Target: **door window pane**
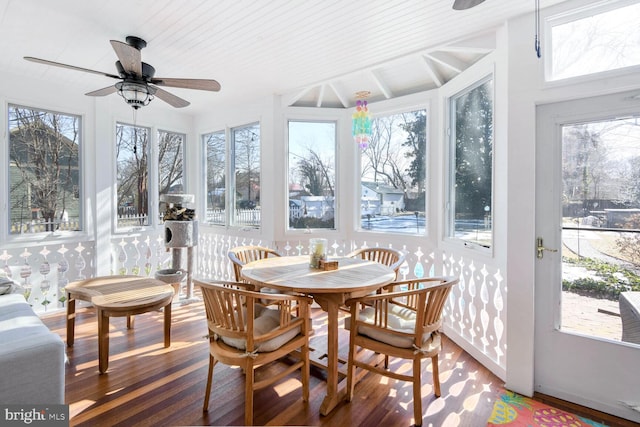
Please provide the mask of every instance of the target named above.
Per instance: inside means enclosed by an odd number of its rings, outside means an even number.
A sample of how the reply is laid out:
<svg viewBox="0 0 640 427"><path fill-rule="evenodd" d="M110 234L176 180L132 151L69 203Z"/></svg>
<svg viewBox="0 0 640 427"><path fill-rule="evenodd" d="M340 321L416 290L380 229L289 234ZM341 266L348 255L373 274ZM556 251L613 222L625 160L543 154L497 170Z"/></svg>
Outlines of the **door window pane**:
<svg viewBox="0 0 640 427"><path fill-rule="evenodd" d="M289 150L289 169L288 173L289 189L289 229L335 229L335 158L336 136L336 122L329 122L289 121L288 128Z"/></svg>
<svg viewBox="0 0 640 427"><path fill-rule="evenodd" d="M122 227L143 226L149 225L148 211L149 201L149 184L148 161L150 128L141 127L118 123L116 127L117 210L118 217L117 226Z"/></svg>
<svg viewBox="0 0 640 427"><path fill-rule="evenodd" d="M232 225L238 226L259 228L261 220L260 209L260 127L258 123L246 126L232 129L231 133L233 146L234 164L234 193L232 197L234 209Z"/></svg>
<svg viewBox="0 0 640 427"><path fill-rule="evenodd" d="M614 340L624 340L640 344L640 335L622 331L622 325L626 322L632 324L631 313L625 311L625 302L632 300L632 291L640 291L640 117L598 120L583 123L569 124L562 126L562 182L563 186L562 209L563 222L562 237L562 329ZM575 313L585 313L577 318Z"/></svg>
<svg viewBox="0 0 640 427"><path fill-rule="evenodd" d="M226 193L226 140L224 131L220 131L203 135L203 139L206 162L206 192L207 196L206 203L206 222L210 224L221 225L226 225L225 207Z"/></svg>
<svg viewBox="0 0 640 427"><path fill-rule="evenodd" d="M361 154L361 172L359 212L361 220L360 225L361 229L383 232L408 233L413 234L425 232L426 220L425 210L426 190L426 110L417 110L409 112L377 117L372 122L372 134L370 142Z"/></svg>
<svg viewBox="0 0 640 427"><path fill-rule="evenodd" d="M493 79L488 79L453 98L451 102L452 118L451 138L453 163L449 199L452 206L449 227L449 236L489 248L492 244L492 176L493 154Z"/></svg>
<svg viewBox="0 0 640 427"><path fill-rule="evenodd" d="M77 231L82 230L81 219L82 206L80 194L80 170L81 118L77 116L17 106L9 105L8 113L9 133L9 192L9 234L15 234L72 230Z"/></svg>

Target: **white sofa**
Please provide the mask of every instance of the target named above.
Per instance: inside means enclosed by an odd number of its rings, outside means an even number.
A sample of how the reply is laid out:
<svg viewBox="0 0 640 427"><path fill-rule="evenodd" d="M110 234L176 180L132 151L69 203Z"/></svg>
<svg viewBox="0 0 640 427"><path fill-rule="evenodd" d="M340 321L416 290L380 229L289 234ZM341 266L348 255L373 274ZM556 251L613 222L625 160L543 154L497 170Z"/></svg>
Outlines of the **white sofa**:
<svg viewBox="0 0 640 427"><path fill-rule="evenodd" d="M22 292L12 292L6 285L0 292L0 403L5 404L64 404L65 348L61 338L46 327L25 299ZM7 281L0 281L7 285Z"/></svg>

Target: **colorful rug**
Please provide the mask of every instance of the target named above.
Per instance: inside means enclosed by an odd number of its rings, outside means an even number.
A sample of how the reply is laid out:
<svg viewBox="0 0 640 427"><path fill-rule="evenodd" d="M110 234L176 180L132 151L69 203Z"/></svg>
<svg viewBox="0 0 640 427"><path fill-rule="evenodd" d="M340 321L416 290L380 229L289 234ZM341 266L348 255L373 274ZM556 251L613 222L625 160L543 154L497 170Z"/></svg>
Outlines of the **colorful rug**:
<svg viewBox="0 0 640 427"><path fill-rule="evenodd" d="M509 391L506 391L499 396L494 405L492 414L487 423L487 426L537 427L605 427L605 425L556 408L554 408L545 404Z"/></svg>

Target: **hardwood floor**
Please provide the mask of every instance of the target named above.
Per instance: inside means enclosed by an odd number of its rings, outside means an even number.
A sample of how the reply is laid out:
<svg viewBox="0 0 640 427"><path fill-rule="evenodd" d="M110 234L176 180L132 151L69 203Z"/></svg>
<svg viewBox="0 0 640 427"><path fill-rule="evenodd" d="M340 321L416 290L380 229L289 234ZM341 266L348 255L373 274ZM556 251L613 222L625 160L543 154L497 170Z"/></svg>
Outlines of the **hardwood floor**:
<svg viewBox="0 0 640 427"><path fill-rule="evenodd" d="M98 371L97 322L92 308L79 309L76 320L75 345L67 348L69 360L66 372L66 401L70 406L71 426L148 426L223 425L243 425L244 383L242 372L218 363L214 371L214 382L208 414L202 411L208 364L205 318L202 303L196 302L187 305L173 304L171 348L163 348L163 314L156 312L136 316L135 329L126 330L126 318L112 318L110 328L110 362L108 372L101 376ZM356 386L354 402L342 402L329 416L319 416L319 408L325 393L322 370L315 367L311 370L310 400L306 405L301 399L299 376L294 374L272 387L255 392L254 423L258 425L357 426L381 425L388 426L408 426L413 424L411 384L369 374ZM437 399L433 394L430 364L424 362L423 389L424 426L484 426L491 413L494 399L504 383L446 337L440 359L442 397ZM315 332L312 342L323 343L326 339L326 313L314 308L313 317ZM65 313L44 316L44 322L66 341ZM340 353L346 361L348 333L342 329L340 341L344 346ZM391 360L398 369L403 361Z"/></svg>

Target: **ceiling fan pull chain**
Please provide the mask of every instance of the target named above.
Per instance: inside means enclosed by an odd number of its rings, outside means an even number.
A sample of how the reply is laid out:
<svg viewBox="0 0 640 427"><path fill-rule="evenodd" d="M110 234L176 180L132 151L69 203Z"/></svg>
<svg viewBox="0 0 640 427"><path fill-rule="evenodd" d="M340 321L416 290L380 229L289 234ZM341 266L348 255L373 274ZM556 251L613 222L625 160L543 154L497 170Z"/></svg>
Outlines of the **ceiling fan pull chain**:
<svg viewBox="0 0 640 427"><path fill-rule="evenodd" d="M538 58L541 58L540 35L540 7L539 0L535 0L535 36L534 47Z"/></svg>

